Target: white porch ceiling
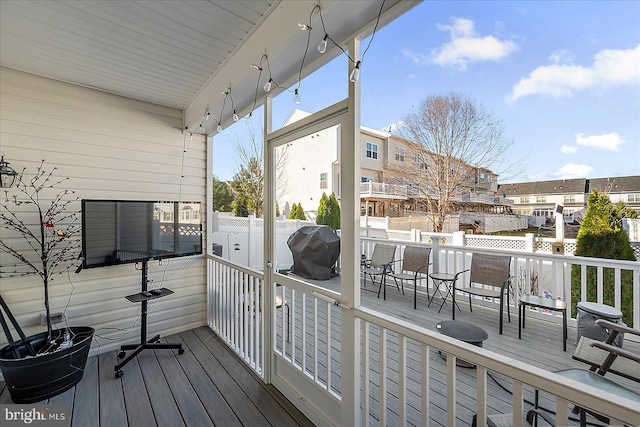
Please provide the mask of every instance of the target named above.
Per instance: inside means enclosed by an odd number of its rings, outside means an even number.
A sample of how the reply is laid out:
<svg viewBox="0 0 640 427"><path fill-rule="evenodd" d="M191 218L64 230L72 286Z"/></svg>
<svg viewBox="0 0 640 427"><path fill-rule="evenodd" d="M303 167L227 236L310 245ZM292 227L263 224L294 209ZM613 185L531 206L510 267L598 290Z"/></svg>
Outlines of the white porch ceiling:
<svg viewBox="0 0 640 427"><path fill-rule="evenodd" d="M60 1L46 0L0 0L0 65L6 67L185 111L185 126L190 128L199 122L207 104L214 115L220 114L222 93L231 84L235 108L240 112L247 113L254 101L257 73L250 68L251 63L258 63L263 52L268 53L274 78L280 84L292 84L296 77L308 34L298 30L297 22L307 22L312 8L319 1L297 0L184 0L99 1L89 0ZM323 17L332 38L342 42L352 37L369 35L383 0L321 0ZM315 48L323 35L317 12L312 19L312 40L302 76L316 69L340 53L336 48L321 57ZM417 3L412 0L386 0L381 26ZM223 117L223 122L229 122L231 111ZM262 78L265 82L269 75L263 72Z"/></svg>

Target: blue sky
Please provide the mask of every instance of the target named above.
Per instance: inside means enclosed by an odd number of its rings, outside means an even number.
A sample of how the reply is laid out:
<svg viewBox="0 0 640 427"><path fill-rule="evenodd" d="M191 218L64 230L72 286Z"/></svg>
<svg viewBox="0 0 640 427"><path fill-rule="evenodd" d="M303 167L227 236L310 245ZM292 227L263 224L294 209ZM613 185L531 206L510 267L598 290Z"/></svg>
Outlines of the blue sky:
<svg viewBox="0 0 640 427"><path fill-rule="evenodd" d="M622 1L431 1L422 3L377 32L362 62L362 125L377 129L385 129L399 121L427 96L454 92L473 99L502 120L507 138L513 141L512 157L525 159L519 175L498 182L514 182L582 177L591 178L640 174L640 1ZM295 107L313 112L345 98L347 58L341 56L300 83L301 104L295 105L291 94L286 92L274 99L274 124L280 127ZM214 176L229 180L239 168L235 158L236 146L246 135L246 124L241 121L214 137ZM313 31L311 48L315 48L323 35ZM370 39L365 39L360 46L365 49ZM253 120L262 121L258 111Z"/></svg>

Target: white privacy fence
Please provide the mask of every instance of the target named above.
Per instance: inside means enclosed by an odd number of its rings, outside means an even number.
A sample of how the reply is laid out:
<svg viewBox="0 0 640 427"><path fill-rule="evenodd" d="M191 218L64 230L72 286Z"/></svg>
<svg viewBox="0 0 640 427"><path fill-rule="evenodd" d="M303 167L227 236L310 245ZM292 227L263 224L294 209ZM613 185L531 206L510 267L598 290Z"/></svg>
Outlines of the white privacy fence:
<svg viewBox="0 0 640 427"><path fill-rule="evenodd" d="M526 396L539 389L557 409L557 425L568 425L568 401L633 426L640 417L640 408L633 402L558 376L550 372L448 337L368 308L348 306L341 302L341 294L277 273L271 300L263 288L264 278L261 272L240 267L216 256L208 256L209 322L213 330L252 368L264 378L267 370L271 372L270 381L286 385L291 400L314 406L310 412L320 413L325 423L340 425L344 400L356 402L355 425L428 425L429 420L446 420L447 425L467 424L470 411L478 414L479 425L483 425L489 408L521 414L525 406ZM457 268L467 254L459 248L435 245L439 268ZM558 278L565 275L568 256L537 260L527 253L515 263L529 267L548 262ZM489 374L496 374L511 384L512 401L502 401L491 395L491 385L487 380ZM344 356L355 352L360 368L355 379L357 387L348 387L343 382ZM341 335L346 320L356 331L354 342L343 342ZM458 358L478 366L472 374L455 368ZM634 269L633 282L637 293L640 271ZM438 352L449 355L444 363L438 357ZM266 301L273 301L273 310L266 310ZM514 425L521 425L523 420L516 416ZM272 313L273 319L265 319L265 313ZM603 265L585 264L600 269ZM347 389L355 395L346 397ZM612 268L627 268L626 264ZM376 243L368 240L365 246ZM294 371L303 375L291 375Z"/></svg>

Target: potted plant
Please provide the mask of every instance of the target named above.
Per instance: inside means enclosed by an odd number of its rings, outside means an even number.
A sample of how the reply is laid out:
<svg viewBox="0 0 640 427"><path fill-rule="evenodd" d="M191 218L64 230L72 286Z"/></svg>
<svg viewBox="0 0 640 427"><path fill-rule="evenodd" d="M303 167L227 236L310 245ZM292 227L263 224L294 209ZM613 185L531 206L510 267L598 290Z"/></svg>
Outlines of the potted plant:
<svg viewBox="0 0 640 427"><path fill-rule="evenodd" d="M81 381L94 331L91 327L68 327L53 330L49 299L50 284L56 277L75 268L81 251L79 211L77 207L78 197L70 190L59 191L55 188L67 179L58 179L53 176L56 167L46 172L43 160L37 168L35 175L28 179L23 171L18 175L16 187L12 192L5 190L4 200L0 201L0 225L3 237L0 241L0 277L7 277L31 274L37 274L42 282L47 330L27 338L0 294L0 304L21 339L14 341L4 316L0 313L0 319L9 344L0 351L0 367L13 401L17 403L33 403L56 395L72 387Z"/></svg>

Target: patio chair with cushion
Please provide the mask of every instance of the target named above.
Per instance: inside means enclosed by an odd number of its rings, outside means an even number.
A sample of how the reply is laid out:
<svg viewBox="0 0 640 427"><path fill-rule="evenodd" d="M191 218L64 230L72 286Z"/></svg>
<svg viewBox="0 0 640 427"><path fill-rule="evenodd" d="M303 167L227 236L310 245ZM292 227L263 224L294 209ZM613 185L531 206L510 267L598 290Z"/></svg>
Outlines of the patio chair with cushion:
<svg viewBox="0 0 640 427"><path fill-rule="evenodd" d="M457 290L469 294L469 299L470 311L472 311L472 302L471 298L473 295L488 298L500 300L500 308L499 333L502 334L503 326L503 312L505 295L508 315L508 320L510 323L509 294L509 289L511 277L510 272L510 268L511 256L489 255L477 253L472 254L471 268L457 273L454 278L453 291L454 310L453 311L453 320L455 320L455 295ZM459 276L466 272L470 272L469 277L469 284L461 286L457 284Z"/></svg>
<svg viewBox="0 0 640 427"><path fill-rule="evenodd" d="M580 339L573 355L574 359L590 365L590 371L603 375L609 372L636 382L640 382L640 355L631 352L615 345L614 342L620 333L632 334L640 337L640 330L627 327L626 325L612 322L604 319L597 319L596 324L608 330L608 338L604 341L600 341L583 336Z"/></svg>
<svg viewBox="0 0 640 427"><path fill-rule="evenodd" d="M376 285L375 278L376 276L380 276L380 285L385 281L387 273L391 271L392 264L394 260L396 248L396 245L380 244L376 244L374 247L373 253L370 259L366 259L361 264L361 271L364 276L364 287L366 285L367 276L369 276L374 286Z"/></svg>
<svg viewBox="0 0 640 427"><path fill-rule="evenodd" d="M430 299L428 284L428 270L430 263L429 261L431 252L431 248L425 247L407 246L404 251L402 259L395 262L402 262L400 269L388 275L394 279L397 286L399 280L403 291L403 281L413 281L414 285L414 309L417 308L417 282L425 278L426 282L425 288L428 300Z"/></svg>
<svg viewBox="0 0 640 427"><path fill-rule="evenodd" d="M640 337L640 330L631 328L599 318L596 323L600 326L609 330L609 336L605 342L583 337L581 339L572 358L590 364L590 370L577 368L565 369L554 373L563 377L572 379L626 398L640 405L640 395L634 391L605 376L608 372L640 383L640 356L638 352L623 349L612 344L619 333L633 334ZM535 390L534 408L528 411L525 418L528 425L537 426L540 417L545 421L539 425L556 425L555 421L551 417L548 411L538 406L539 390ZM487 425L495 427L514 425L512 414L493 414L487 416ZM576 407L573 412L578 413L580 417L579 422L582 427L587 425L587 412L603 422L610 423L607 419L584 408ZM471 425L477 423L475 414Z"/></svg>
<svg viewBox="0 0 640 427"><path fill-rule="evenodd" d="M625 398L636 403L640 408L640 394L605 376L608 371L640 383L640 353L623 349L612 344L619 333L627 333L640 336L640 330L631 328L602 319L597 319L596 324L610 330L609 336L605 342L582 337L580 341L586 343L596 351L590 352L585 348L581 349L577 348L573 358L579 360L592 359L587 362L591 366L590 370L575 368L570 368L555 372L555 374L580 382ZM580 426L587 426L586 416L588 409L577 407L573 411L580 414ZM597 414L591 413L600 420L608 424L609 420ZM535 421L535 414L530 414L526 419ZM536 409L538 400L538 390L535 391Z"/></svg>

